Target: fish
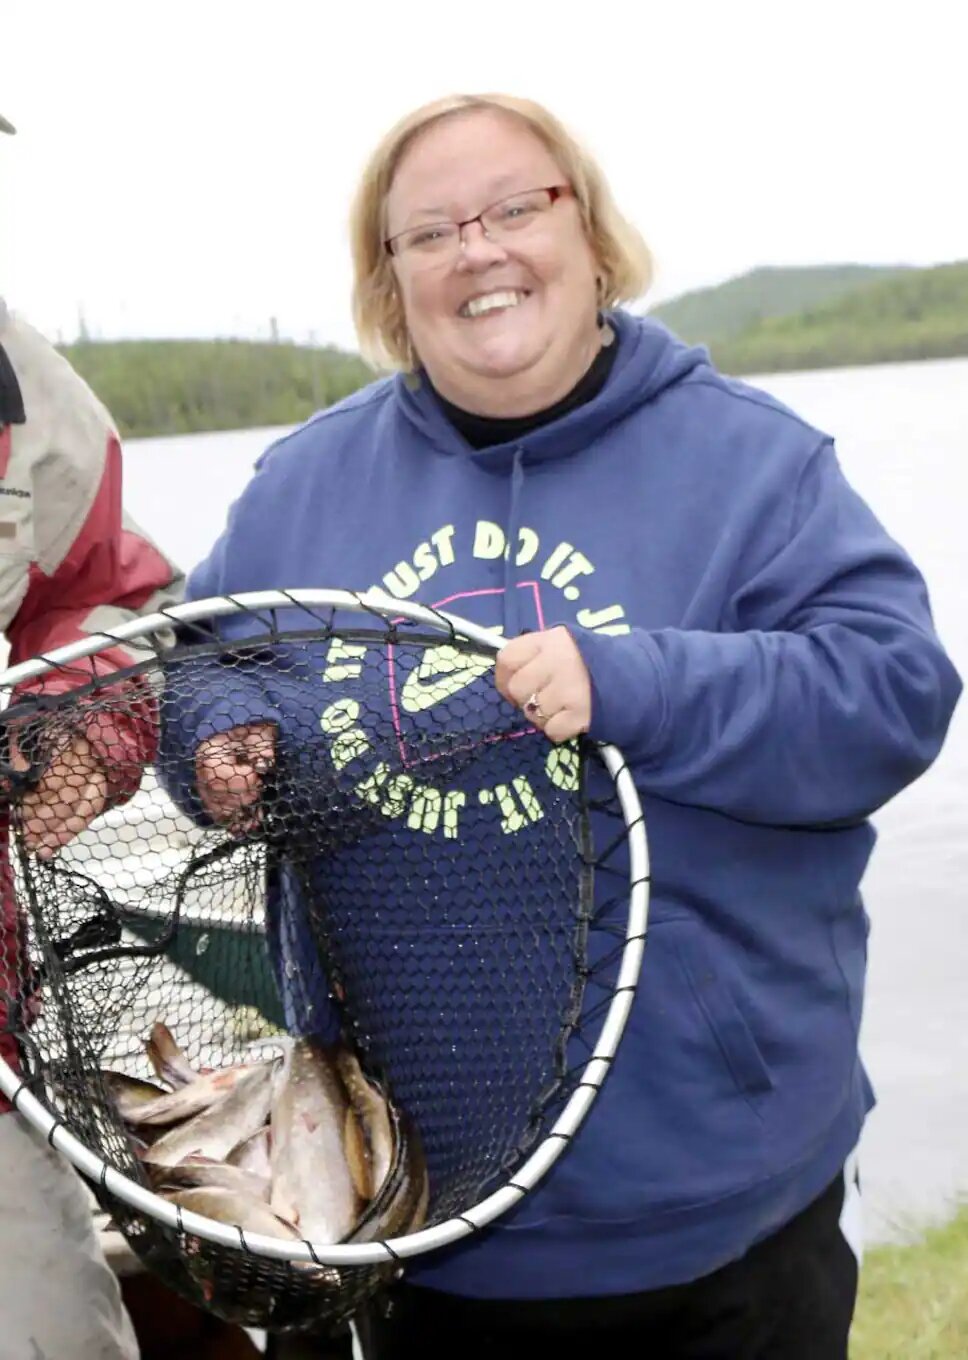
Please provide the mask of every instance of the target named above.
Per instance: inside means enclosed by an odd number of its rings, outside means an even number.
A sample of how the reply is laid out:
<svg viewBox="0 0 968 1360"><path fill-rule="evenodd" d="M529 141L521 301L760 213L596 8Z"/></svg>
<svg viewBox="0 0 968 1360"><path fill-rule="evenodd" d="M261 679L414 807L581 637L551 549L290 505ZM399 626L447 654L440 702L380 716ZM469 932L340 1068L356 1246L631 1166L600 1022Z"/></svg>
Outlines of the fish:
<svg viewBox="0 0 968 1360"><path fill-rule="evenodd" d="M268 1203L270 1188L270 1180L224 1162L215 1161L200 1155L187 1158L174 1166L166 1165L149 1166L149 1176L155 1188L159 1191L186 1188L224 1188Z"/></svg>
<svg viewBox="0 0 968 1360"><path fill-rule="evenodd" d="M351 1170L365 1160L367 1175L360 1178L357 1188L363 1198L371 1200L384 1184L393 1164L395 1147L388 1100L378 1086L365 1075L355 1054L347 1047L340 1047L336 1054L337 1066L353 1111L356 1116L355 1129L348 1118L347 1143L351 1144L358 1129L364 1145L351 1156Z"/></svg>
<svg viewBox="0 0 968 1360"><path fill-rule="evenodd" d="M346 1107L343 1135L344 1150L354 1187L361 1201L367 1201L373 1197L373 1179L370 1150L362 1123L352 1105Z"/></svg>
<svg viewBox="0 0 968 1360"><path fill-rule="evenodd" d="M395 1159L383 1186L358 1219L347 1240L354 1243L381 1241L416 1231L425 1224L429 1203L429 1178L424 1154L414 1125L405 1115L399 1114L390 1106L390 1118L394 1127Z"/></svg>
<svg viewBox="0 0 968 1360"><path fill-rule="evenodd" d="M133 1110L129 1121L138 1128L145 1126L169 1126L179 1124L201 1113L216 1108L228 1098L240 1083L264 1064L250 1065L241 1064L236 1066L217 1070L198 1076L189 1084L179 1086L177 1090L160 1093L155 1100L132 1102Z"/></svg>
<svg viewBox="0 0 968 1360"><path fill-rule="evenodd" d="M162 1197L179 1207L236 1227L242 1231L290 1241L300 1240L301 1235L292 1224L273 1212L265 1202L223 1188L199 1187L166 1192ZM291 1268L312 1283L335 1291L342 1287L343 1280L339 1270L309 1261L291 1261ZM204 1296L210 1301L215 1293L211 1273L211 1261L202 1260L189 1248L183 1258L185 1266L201 1285Z"/></svg>
<svg viewBox="0 0 968 1360"><path fill-rule="evenodd" d="M157 1021L152 1027L149 1037L145 1042L147 1055L157 1076L174 1090L192 1083L201 1075L191 1065L186 1056L176 1043L170 1031L164 1023Z"/></svg>
<svg viewBox="0 0 968 1360"><path fill-rule="evenodd" d="M152 1083L132 1077L124 1073L102 1068L100 1075L103 1084L121 1116L127 1122L136 1122L140 1110L151 1107L155 1101L169 1093Z"/></svg>
<svg viewBox="0 0 968 1360"><path fill-rule="evenodd" d="M335 1062L333 1050L301 1037L288 1049L274 1085L270 1117L272 1185L270 1204L277 1213L297 1211L296 1225L302 1237L312 1242L338 1243L350 1232L357 1218L363 1200L355 1187L367 1173L359 1166L352 1172L347 1158L346 1129L349 1102Z"/></svg>
<svg viewBox="0 0 968 1360"><path fill-rule="evenodd" d="M170 1191L162 1195L166 1200L182 1208L247 1231L288 1240L298 1240L300 1236L294 1225L281 1218L263 1201L242 1193L221 1187L195 1187Z"/></svg>
<svg viewBox="0 0 968 1360"><path fill-rule="evenodd" d="M267 1125L239 1143L230 1151L225 1160L227 1165L235 1167L267 1180L271 1180L271 1166L270 1155L271 1131Z"/></svg>
<svg viewBox="0 0 968 1360"><path fill-rule="evenodd" d="M174 1166L192 1156L201 1156L222 1162L238 1144L260 1130L267 1120L272 1096L276 1063L263 1063L238 1077L225 1097L187 1121L169 1130L142 1155L143 1163ZM231 1069L236 1074L240 1069Z"/></svg>
<svg viewBox="0 0 968 1360"><path fill-rule="evenodd" d="M272 1186L271 1149L272 1136L270 1127L266 1126L237 1145L227 1156L226 1163L229 1167L237 1167ZM284 1218L291 1221L296 1221L298 1214L295 1206L284 1199L280 1192L275 1209Z"/></svg>

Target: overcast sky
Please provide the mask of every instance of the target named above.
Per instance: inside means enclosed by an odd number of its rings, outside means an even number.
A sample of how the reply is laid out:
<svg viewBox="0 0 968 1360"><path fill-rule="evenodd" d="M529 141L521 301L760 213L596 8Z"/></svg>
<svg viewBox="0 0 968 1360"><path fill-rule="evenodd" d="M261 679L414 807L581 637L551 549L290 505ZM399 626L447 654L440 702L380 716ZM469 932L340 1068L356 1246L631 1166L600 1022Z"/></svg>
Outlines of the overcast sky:
<svg viewBox="0 0 968 1360"><path fill-rule="evenodd" d="M20 129L16 138L0 138L0 291L53 337L75 335L81 308L92 335L266 335L272 315L285 335L353 345L345 218L357 174L374 143L398 116L427 99L456 90L501 89L541 99L563 118L603 162L621 206L645 233L657 258L656 299L722 279L757 265L846 261L930 263L968 256L965 63L968 5L959 0L884 5L860 0L634 4L634 0L538 1L302 0L0 0L0 111Z"/></svg>

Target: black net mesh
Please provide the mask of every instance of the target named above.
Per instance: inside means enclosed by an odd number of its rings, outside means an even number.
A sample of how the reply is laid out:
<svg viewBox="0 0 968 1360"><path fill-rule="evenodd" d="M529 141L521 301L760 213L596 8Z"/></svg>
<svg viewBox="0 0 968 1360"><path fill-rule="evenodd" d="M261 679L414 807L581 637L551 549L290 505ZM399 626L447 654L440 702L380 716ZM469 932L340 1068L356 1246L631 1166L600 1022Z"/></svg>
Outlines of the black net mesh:
<svg viewBox="0 0 968 1360"><path fill-rule="evenodd" d="M238 1247L223 1247L166 1226L93 1187L134 1250L178 1292L232 1320L283 1331L338 1323L399 1268L389 1250L384 1265L347 1268L272 1261L247 1250L245 1231L322 1241L385 1241L455 1216L504 1183L547 1131L576 1084L610 998L624 934L628 889L624 828L611 783L590 745L553 746L495 691L491 658L457 635L337 612L240 614L218 624L145 639L132 665L107 673L97 657L49 672L43 685L12 693L2 719L6 802L0 989L3 1052L76 1137L124 1174L182 1206L242 1227Z"/></svg>

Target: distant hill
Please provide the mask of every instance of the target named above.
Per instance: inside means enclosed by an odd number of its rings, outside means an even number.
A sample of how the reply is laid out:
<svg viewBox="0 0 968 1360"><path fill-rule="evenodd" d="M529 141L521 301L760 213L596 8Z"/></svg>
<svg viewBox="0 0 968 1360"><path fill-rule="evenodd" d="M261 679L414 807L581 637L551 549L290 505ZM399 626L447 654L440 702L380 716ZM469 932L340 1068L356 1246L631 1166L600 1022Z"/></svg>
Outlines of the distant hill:
<svg viewBox="0 0 968 1360"><path fill-rule="evenodd" d="M968 355L968 261L921 269L910 269L891 277L852 288L835 299L810 306L795 314L768 318L732 336L711 342L712 355L720 369L733 374L758 373Z"/></svg>
<svg viewBox="0 0 968 1360"><path fill-rule="evenodd" d="M688 341L707 343L719 368L738 374L968 355L968 261L930 268L845 266L795 269L763 269L663 304L652 312ZM371 381L375 375L359 356L338 349L235 340L135 340L127 341L81 341L62 350L107 405L125 437L294 424Z"/></svg>
<svg viewBox="0 0 968 1360"><path fill-rule="evenodd" d="M828 266L759 268L715 286L689 292L651 309L650 313L689 343L713 343L739 334L767 319L797 313L838 297L858 286L904 274L906 266L873 266L847 264Z"/></svg>
<svg viewBox="0 0 968 1360"><path fill-rule="evenodd" d="M228 340L135 340L127 341L83 341L64 347L62 351L110 410L124 437L293 424L340 399L371 380L374 374L359 356L331 348L302 347L290 344Z"/></svg>

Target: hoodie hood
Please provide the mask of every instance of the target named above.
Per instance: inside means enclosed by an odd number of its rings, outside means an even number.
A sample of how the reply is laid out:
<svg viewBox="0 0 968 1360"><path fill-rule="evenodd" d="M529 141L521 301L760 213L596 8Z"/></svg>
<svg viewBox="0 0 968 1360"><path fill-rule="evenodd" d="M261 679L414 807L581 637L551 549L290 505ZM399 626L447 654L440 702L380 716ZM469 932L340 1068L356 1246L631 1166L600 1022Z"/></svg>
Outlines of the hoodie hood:
<svg viewBox="0 0 968 1360"><path fill-rule="evenodd" d="M697 369L710 366L706 348L687 346L656 321L640 319L619 311L607 314L619 348L607 383L596 397L566 415L515 440L475 451L447 418L423 370L408 378L401 374L394 380L400 411L439 452L471 458L481 466L502 475L514 466L516 450L523 466L570 455L589 446L603 431L689 377Z"/></svg>

